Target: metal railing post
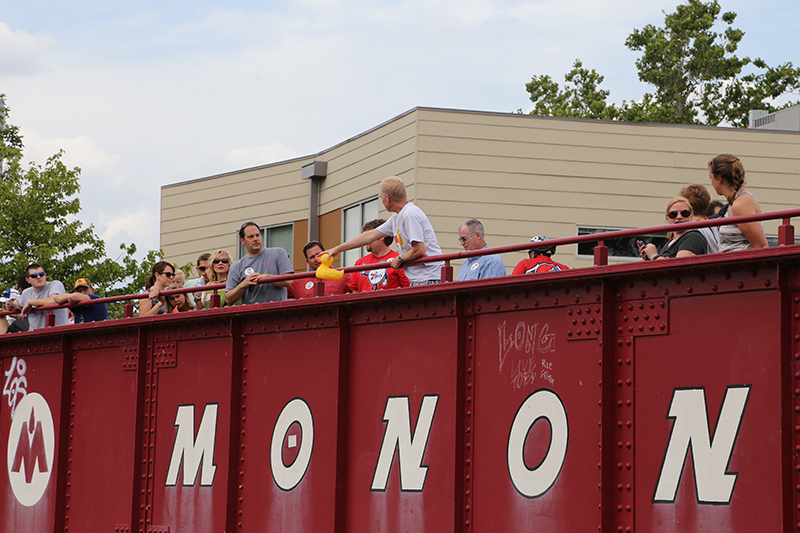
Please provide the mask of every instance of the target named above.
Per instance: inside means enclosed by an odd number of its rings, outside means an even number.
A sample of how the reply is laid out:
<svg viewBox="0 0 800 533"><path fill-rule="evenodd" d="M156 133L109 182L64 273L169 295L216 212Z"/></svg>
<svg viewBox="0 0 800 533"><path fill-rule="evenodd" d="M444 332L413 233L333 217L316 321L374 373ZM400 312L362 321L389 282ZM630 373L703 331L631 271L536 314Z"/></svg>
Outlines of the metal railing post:
<svg viewBox="0 0 800 533"><path fill-rule="evenodd" d="M321 279L317 279L314 283L314 290L313 292L315 297L321 297L325 295L325 285L323 280Z"/></svg>
<svg viewBox="0 0 800 533"><path fill-rule="evenodd" d="M599 266L608 265L608 249L605 245L603 240L598 240L596 245L594 249L594 265Z"/></svg>
<svg viewBox="0 0 800 533"><path fill-rule="evenodd" d="M783 223L779 227L778 238L779 236L779 245L790 245L794 244L794 228L791 224L791 219L787 217L783 219Z"/></svg>
<svg viewBox="0 0 800 533"><path fill-rule="evenodd" d="M444 265L441 270L441 282L453 282L453 268L451 265L449 260L446 260Z"/></svg>

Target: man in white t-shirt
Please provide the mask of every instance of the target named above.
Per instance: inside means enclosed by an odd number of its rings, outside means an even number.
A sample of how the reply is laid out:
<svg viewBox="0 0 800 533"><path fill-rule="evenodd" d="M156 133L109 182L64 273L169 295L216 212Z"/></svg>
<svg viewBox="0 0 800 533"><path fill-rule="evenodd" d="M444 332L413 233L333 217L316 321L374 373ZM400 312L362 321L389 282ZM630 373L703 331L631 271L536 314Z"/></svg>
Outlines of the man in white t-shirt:
<svg viewBox="0 0 800 533"><path fill-rule="evenodd" d="M385 236L393 236L401 254L392 260L392 267L396 269L403 268L412 286L433 284L441 282L441 270L444 265L444 261L438 261L404 266L404 264L417 259L442 253L432 226L423 211L408 200L404 183L399 177L393 176L380 181L380 194L384 207L393 214L385 223L327 251L333 257L344 251L365 245Z"/></svg>

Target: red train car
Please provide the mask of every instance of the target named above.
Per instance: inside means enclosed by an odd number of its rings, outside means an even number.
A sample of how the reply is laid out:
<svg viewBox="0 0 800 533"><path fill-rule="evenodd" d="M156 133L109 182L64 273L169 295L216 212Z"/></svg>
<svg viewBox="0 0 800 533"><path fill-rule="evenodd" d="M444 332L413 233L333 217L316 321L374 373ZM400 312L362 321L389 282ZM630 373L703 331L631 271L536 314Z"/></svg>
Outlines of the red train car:
<svg viewBox="0 0 800 533"><path fill-rule="evenodd" d="M51 328L0 340L3 388L0 429L7 465L0 469L0 529L9 532L438 531L790 531L800 527L800 255L795 245L766 250L614 266L250 306Z"/></svg>

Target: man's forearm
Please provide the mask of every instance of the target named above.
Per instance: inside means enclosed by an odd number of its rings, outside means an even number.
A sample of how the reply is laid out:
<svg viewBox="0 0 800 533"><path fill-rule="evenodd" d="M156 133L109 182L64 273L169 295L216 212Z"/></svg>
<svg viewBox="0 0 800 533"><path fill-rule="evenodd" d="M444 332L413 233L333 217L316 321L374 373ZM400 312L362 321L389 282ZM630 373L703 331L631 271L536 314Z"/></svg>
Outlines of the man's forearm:
<svg viewBox="0 0 800 533"><path fill-rule="evenodd" d="M241 283L232 289L225 292L225 299L226 305L232 305L240 300L247 286L243 286Z"/></svg>

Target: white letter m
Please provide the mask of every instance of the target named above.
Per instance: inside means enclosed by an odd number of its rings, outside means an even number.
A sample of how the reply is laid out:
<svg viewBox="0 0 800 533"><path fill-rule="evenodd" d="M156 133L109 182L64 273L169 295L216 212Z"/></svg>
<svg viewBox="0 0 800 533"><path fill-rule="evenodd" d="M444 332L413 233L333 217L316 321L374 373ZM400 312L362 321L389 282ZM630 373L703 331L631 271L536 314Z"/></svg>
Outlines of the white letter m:
<svg viewBox="0 0 800 533"><path fill-rule="evenodd" d="M194 405L179 405L174 425L178 427L165 485L170 486L176 486L181 463L183 462L183 486L192 486L196 483L197 474L202 462L201 486L212 486L216 467L213 461L217 420L218 404L206 404L196 439L194 439Z"/></svg>

